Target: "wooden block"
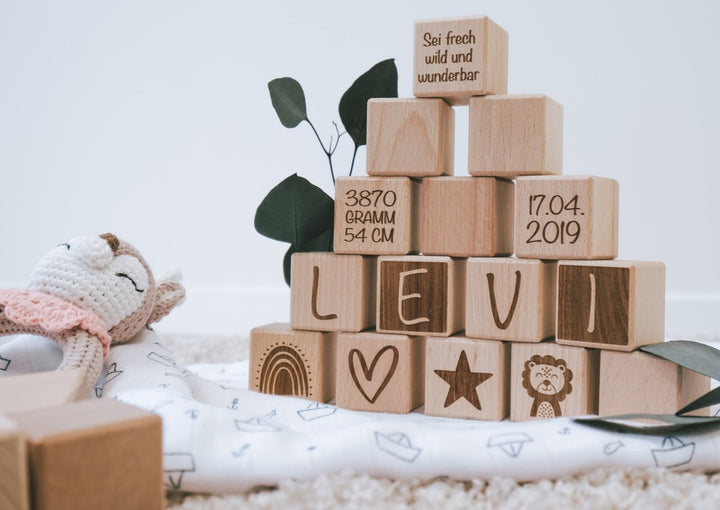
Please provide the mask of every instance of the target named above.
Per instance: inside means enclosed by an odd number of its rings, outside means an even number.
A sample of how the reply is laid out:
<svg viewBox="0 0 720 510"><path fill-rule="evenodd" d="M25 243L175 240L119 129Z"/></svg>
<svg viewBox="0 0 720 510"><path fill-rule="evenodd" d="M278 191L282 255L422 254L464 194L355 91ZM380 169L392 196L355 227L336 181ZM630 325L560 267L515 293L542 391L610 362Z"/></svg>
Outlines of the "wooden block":
<svg viewBox="0 0 720 510"><path fill-rule="evenodd" d="M111 399L83 401L8 415L26 435L30 470L30 485L32 489L32 509L39 510L153 509L164 508L165 492L163 485L162 444L162 421L159 416Z"/></svg>
<svg viewBox="0 0 720 510"><path fill-rule="evenodd" d="M514 185L511 181L482 177L440 177L423 179L420 185L419 214L419 251L426 255L446 255L460 257L472 257L504 255L512 254L513 250Z"/></svg>
<svg viewBox="0 0 720 510"><path fill-rule="evenodd" d="M529 342L536 342L555 336L557 263L548 261L508 258L470 258L467 262L466 293L466 336L477 338Z"/></svg>
<svg viewBox="0 0 720 510"><path fill-rule="evenodd" d="M416 213L417 185L407 177L341 177L336 180L334 239L333 246L336 253L374 255L404 255L416 250L417 235L413 230L416 224L413 219Z"/></svg>
<svg viewBox="0 0 720 510"><path fill-rule="evenodd" d="M344 408L365 411L406 413L422 404L424 393L424 375L423 371L425 350L423 337L412 337L404 335L388 335L372 332L356 333L338 333L337 358L336 405Z"/></svg>
<svg viewBox="0 0 720 510"><path fill-rule="evenodd" d="M664 341L665 285L665 266L662 262L630 261L615 260L611 261L561 261L558 266L558 288L557 343L624 351L631 351L640 346Z"/></svg>
<svg viewBox="0 0 720 510"><path fill-rule="evenodd" d="M15 423L4 416L0 416L0 509L26 510L30 508L27 458L25 440L20 430Z"/></svg>
<svg viewBox="0 0 720 510"><path fill-rule="evenodd" d="M466 105L470 96L480 96L488 94L506 94L508 79L508 33L486 16L418 21L415 25L414 46L414 69L413 92L416 97L440 97L455 105Z"/></svg>
<svg viewBox="0 0 720 510"><path fill-rule="evenodd" d="M409 256L384 256L378 258L377 331L381 333L424 333L436 336L448 336L464 328L465 261L452 259L447 257Z"/></svg>
<svg viewBox="0 0 720 510"><path fill-rule="evenodd" d="M275 323L252 329L250 337L250 389L268 394L297 396L320 402L325 402L333 398L335 393L335 334L310 331L292 330L287 323Z"/></svg>
<svg viewBox="0 0 720 510"><path fill-rule="evenodd" d="M505 95L500 96L474 97L470 99L469 110L469 139L468 170L471 175L481 176L514 177L525 175L561 174L563 154L563 106L545 95Z"/></svg>
<svg viewBox="0 0 720 510"><path fill-rule="evenodd" d="M711 389L709 377L705 376L684 368L672 362L638 351L629 353L603 350L600 355L599 415L604 416L632 413L673 414ZM709 408L690 413L696 416L709 416Z"/></svg>
<svg viewBox="0 0 720 510"><path fill-rule="evenodd" d="M509 381L508 377L510 349L506 343L497 341L472 339L462 336L454 336L447 338L426 338L425 377L425 414L437 416L491 420L502 420L507 416L509 408Z"/></svg>
<svg viewBox="0 0 720 510"><path fill-rule="evenodd" d="M83 369L73 369L69 370L40 372L12 376L0 377L0 413L14 413L21 412L69 403L90 396L85 389L85 375Z"/></svg>
<svg viewBox="0 0 720 510"><path fill-rule="evenodd" d="M612 259L618 255L618 230L619 188L617 180L590 176L545 176L541 177L519 177L516 182L515 247L516 256L523 258L550 259Z"/></svg>
<svg viewBox="0 0 720 510"><path fill-rule="evenodd" d="M597 376L599 360L598 351L560 345L552 342L543 342L538 344L520 343L511 343L511 403L510 420L517 421L539 418L570 417L597 413Z"/></svg>
<svg viewBox="0 0 720 510"><path fill-rule="evenodd" d="M376 261L374 257L365 257L358 255L343 255L325 252L293 253L291 261L291 328L296 329L322 331L343 331L356 332L373 326L375 319L375 275Z"/></svg>
<svg viewBox="0 0 720 510"><path fill-rule="evenodd" d="M379 98L368 100L367 139L366 160L367 174L373 176L427 176L452 175L454 170L454 109L441 99Z"/></svg>

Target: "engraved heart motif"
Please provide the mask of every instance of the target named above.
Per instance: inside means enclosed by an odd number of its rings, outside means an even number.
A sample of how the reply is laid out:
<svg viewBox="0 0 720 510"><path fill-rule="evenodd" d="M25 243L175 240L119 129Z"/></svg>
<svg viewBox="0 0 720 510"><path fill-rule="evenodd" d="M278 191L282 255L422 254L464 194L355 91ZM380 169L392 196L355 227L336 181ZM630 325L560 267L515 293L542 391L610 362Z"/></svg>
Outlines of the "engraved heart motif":
<svg viewBox="0 0 720 510"><path fill-rule="evenodd" d="M397 367L399 356L398 349L394 346L388 345L379 350L368 367L367 363L363 354L357 349L353 349L349 352L348 361L351 376L356 386L365 399L371 404L374 404L377 399L390 381ZM373 386L374 372L381 360L386 368L386 372L379 385L371 397L367 394L366 387L370 391L369 386ZM356 360L358 361L364 378L362 384L359 380L356 369Z"/></svg>

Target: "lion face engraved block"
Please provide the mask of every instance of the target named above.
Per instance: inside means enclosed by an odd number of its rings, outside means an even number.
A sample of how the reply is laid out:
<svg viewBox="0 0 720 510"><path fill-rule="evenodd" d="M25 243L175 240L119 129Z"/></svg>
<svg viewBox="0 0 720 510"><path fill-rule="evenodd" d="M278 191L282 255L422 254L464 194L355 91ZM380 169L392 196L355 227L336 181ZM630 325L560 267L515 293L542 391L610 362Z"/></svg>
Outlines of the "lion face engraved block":
<svg viewBox="0 0 720 510"><path fill-rule="evenodd" d="M567 395L572 392L572 384L573 372L567 368L567 363L562 359L556 359L550 355L543 356L535 355L524 363L525 369L522 374L522 384L533 401L530 417L551 418L562 416L562 412L559 403L563 401Z"/></svg>

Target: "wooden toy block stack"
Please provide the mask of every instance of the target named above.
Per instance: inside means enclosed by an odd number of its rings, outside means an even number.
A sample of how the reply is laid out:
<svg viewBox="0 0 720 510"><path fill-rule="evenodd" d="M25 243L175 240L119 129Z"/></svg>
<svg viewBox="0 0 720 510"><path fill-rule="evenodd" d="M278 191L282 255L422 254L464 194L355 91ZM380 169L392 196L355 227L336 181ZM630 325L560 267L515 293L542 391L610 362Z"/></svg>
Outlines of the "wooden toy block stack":
<svg viewBox="0 0 720 510"><path fill-rule="evenodd" d="M659 262L618 260L618 181L600 176L562 176L563 108L546 95L507 95L508 34L486 16L416 22L415 28L414 98L375 99L368 102L367 147L367 176L337 179L335 204L334 253L296 253L292 256L291 323L260 327L252 331L250 387L266 393L298 396L357 410L404 413L424 404L425 414L476 419L523 419L632 412L670 413L709 390L710 380L634 349L664 340L665 265ZM454 176L454 106L469 108L468 176Z"/></svg>

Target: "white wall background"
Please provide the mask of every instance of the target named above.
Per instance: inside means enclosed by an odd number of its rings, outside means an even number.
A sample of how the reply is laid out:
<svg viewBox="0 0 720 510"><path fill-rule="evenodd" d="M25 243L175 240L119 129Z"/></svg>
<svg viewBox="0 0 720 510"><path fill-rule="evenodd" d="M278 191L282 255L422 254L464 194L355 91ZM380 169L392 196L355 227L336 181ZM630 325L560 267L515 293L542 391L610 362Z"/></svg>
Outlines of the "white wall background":
<svg viewBox="0 0 720 510"><path fill-rule="evenodd" d="M28 2L0 0L0 283L1 287L23 285L35 262L55 244L75 235L111 231L137 245L158 273L176 264L184 271L189 301L160 325L161 331L228 334L245 333L254 325L288 318L288 293L282 280L281 263L286 245L260 237L253 229L254 210L270 188L296 170L332 194L326 161L306 124L291 131L281 126L271 106L265 83L279 76L293 76L305 89L310 117L325 137L331 135L340 96L359 74L381 59L396 57L400 96L411 96L413 22L418 19L486 13L510 33L510 93L546 93L565 106L565 174L598 174L620 180L620 258L662 260L667 264L668 334L693 336L720 332L720 205L717 198L720 187L720 37L717 27L720 3L696 1L444 1L283 2L101 1ZM456 174L467 173L466 111L457 110ZM349 165L350 140L344 139L336 159L341 175ZM364 149L357 164L364 170Z"/></svg>

